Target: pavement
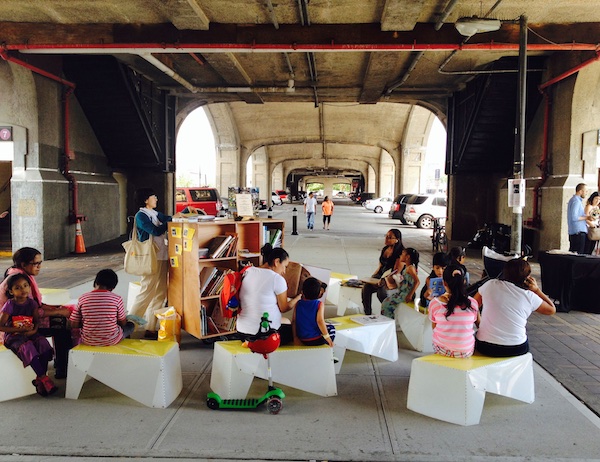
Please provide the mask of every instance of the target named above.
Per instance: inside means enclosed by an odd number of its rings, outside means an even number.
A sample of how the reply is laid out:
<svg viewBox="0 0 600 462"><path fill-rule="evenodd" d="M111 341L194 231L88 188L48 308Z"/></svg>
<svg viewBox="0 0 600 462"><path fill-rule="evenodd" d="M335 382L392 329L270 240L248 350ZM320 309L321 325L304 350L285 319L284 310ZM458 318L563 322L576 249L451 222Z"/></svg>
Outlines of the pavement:
<svg viewBox="0 0 600 462"><path fill-rule="evenodd" d="M212 411L206 407L212 360L212 346L184 333L181 348L184 390L168 409L150 409L93 380L86 383L78 400L64 400L65 381L58 379L59 393L47 399L34 395L0 404L0 461L77 461L250 460L305 461L314 460L358 461L591 461L600 460L600 329L600 315L573 311L549 317L534 313L527 324L534 361L536 402L527 404L488 393L479 426L464 427L438 421L407 410L406 402L411 360L422 355L410 349L399 332L399 360L393 363L348 351L337 379L338 396L324 398L286 387L283 412L273 417L264 408L251 411ZM421 254L420 275L423 282L431 267L431 231L414 228L337 199L331 229L306 230L301 206L287 204L274 208L274 218L286 219L284 246L294 261L360 276L372 274L386 231L393 226L402 229L404 244L418 249ZM91 282L99 268L117 269L121 281L115 291L126 298L128 283L135 279L122 271L122 238L88 249L88 253L44 262L38 281L42 288L68 288L73 298L91 289ZM466 264L474 281L484 269L478 252L469 250ZM266 384L256 378L249 396L263 395ZM292 235L292 207L298 208L298 235ZM10 261L2 258L0 268L9 267ZM333 315L336 307L327 305L327 315ZM534 274L539 278L539 265L533 263ZM444 383L439 383L439 392L444 394Z"/></svg>

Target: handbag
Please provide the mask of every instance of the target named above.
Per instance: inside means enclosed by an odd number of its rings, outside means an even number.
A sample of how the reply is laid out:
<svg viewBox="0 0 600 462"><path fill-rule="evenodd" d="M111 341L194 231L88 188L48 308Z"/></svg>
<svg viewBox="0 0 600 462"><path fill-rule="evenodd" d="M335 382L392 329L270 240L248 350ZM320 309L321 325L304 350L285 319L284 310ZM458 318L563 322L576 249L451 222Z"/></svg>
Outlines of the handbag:
<svg viewBox="0 0 600 462"><path fill-rule="evenodd" d="M598 227L594 227L596 228L588 228L588 239L592 241L596 241L600 240L600 228Z"/></svg>
<svg viewBox="0 0 600 462"><path fill-rule="evenodd" d="M138 236L136 223L134 218L134 225L132 233L132 239L122 244L126 252L124 260L124 269L126 273L134 275L144 276L156 273L158 268L157 255L156 256L157 248L151 236L145 241L139 241Z"/></svg>

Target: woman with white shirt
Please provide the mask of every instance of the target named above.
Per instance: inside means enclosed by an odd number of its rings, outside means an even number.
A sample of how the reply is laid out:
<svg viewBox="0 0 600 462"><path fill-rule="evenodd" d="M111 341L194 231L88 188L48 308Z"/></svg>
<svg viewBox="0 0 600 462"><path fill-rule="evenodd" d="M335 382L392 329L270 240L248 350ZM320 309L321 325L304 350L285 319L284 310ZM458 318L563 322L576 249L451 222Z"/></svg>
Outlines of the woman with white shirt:
<svg viewBox="0 0 600 462"><path fill-rule="evenodd" d="M250 267L243 272L243 280L240 291L240 299L241 311L237 318L236 327L238 332L245 337L255 335L259 332L262 313L268 312L270 327L279 331L281 338L281 344L291 343L293 339L292 327L288 318L282 318L281 314L293 309L302 295L300 294L288 301L287 294L288 287L284 275L289 262L289 255L283 248L272 249L268 244L263 250L264 263L259 267Z"/></svg>
<svg viewBox="0 0 600 462"><path fill-rule="evenodd" d="M513 259L505 263L501 279L492 279L480 287L474 298L482 308L480 325L476 335L476 350L483 355L497 357L506 357L526 354L529 350L526 327L528 317L535 311L541 314L552 315L556 312L556 308L548 296L541 291L534 278L530 276L531 270L529 263L522 259Z"/></svg>

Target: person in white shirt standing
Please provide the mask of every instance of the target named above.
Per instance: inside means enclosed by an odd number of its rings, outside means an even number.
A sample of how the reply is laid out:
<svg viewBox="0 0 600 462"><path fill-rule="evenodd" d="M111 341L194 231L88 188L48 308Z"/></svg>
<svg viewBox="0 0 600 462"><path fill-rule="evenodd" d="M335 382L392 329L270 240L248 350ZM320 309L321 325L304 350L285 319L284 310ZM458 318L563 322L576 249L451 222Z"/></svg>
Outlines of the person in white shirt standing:
<svg viewBox="0 0 600 462"><path fill-rule="evenodd" d="M314 224L315 216L316 212L317 200L314 196L313 192L310 192L308 196L304 201L304 211L306 215L307 219L307 229L312 230L314 229Z"/></svg>

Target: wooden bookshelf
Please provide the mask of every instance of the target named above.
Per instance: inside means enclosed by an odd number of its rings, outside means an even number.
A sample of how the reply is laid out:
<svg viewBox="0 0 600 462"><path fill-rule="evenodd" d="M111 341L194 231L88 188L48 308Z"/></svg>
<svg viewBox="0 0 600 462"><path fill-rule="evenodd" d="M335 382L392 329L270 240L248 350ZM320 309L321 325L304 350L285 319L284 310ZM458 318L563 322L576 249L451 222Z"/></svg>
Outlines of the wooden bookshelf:
<svg viewBox="0 0 600 462"><path fill-rule="evenodd" d="M226 335L232 331L203 333L203 325L210 326L211 322L202 318L201 306L205 306L207 316L219 318L221 308L218 294L201 297L200 290L210 273L210 269L215 267L219 269L237 271L241 261L249 261L256 266L262 264L260 250L268 238L274 236L277 230L281 230L281 245L283 245L284 221L271 219L250 221L216 220L212 222L191 223L187 222L170 222L168 230L170 267L169 268L168 301L170 306L174 306L182 318L182 328L192 335L200 339ZM237 238L234 255L229 257L212 259L198 257L200 248L209 248L215 236L233 235ZM240 255L239 250L247 250L250 256Z"/></svg>

